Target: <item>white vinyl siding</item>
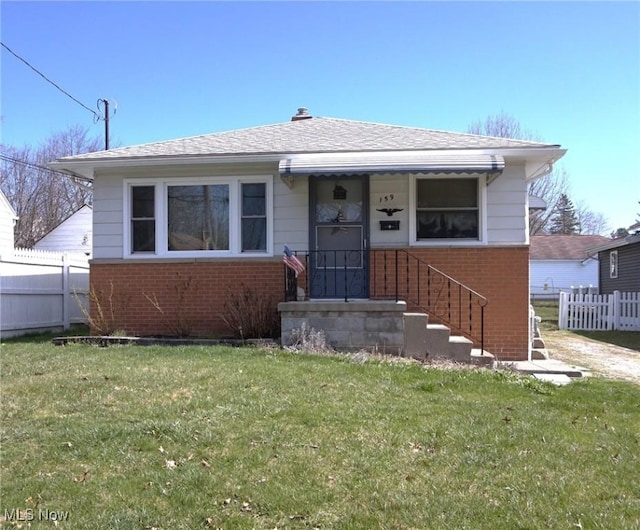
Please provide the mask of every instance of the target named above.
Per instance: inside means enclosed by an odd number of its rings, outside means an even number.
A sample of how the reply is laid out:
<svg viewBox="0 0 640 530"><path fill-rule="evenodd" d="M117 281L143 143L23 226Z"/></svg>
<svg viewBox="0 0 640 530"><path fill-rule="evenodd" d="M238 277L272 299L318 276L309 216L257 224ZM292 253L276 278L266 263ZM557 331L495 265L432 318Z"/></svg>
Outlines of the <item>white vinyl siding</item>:
<svg viewBox="0 0 640 530"><path fill-rule="evenodd" d="M0 190L0 250L10 249L14 249L14 228L15 212L2 192Z"/></svg>
<svg viewBox="0 0 640 530"><path fill-rule="evenodd" d="M375 175L370 178L370 195L371 199L370 216L370 246L374 248L381 247L408 246L409 222L409 185L410 177L406 175ZM380 230L380 222L389 220L399 221L401 227L397 230ZM391 217L378 209L391 208L402 210L394 213Z"/></svg>
<svg viewBox="0 0 640 530"><path fill-rule="evenodd" d="M530 291L532 296L557 298L559 291L570 292L572 287L598 287L598 262L596 259L580 260L530 260Z"/></svg>
<svg viewBox="0 0 640 530"><path fill-rule="evenodd" d="M122 178L99 178L94 181L93 192L93 259L123 258L123 215Z"/></svg>
<svg viewBox="0 0 640 530"><path fill-rule="evenodd" d="M124 238L123 183L125 178L132 183L151 174L160 178L178 175L185 179L192 177L209 176L222 178L249 175L277 175L277 164L246 164L244 165L167 167L151 168L143 167L106 175L102 174L95 180L93 213L94 217L94 259L122 259L124 255ZM528 244L525 216L527 192L523 166L511 166L507 165L503 174L486 187L481 209L481 240L457 242L466 246L489 245L506 246ZM410 238L410 187L412 175L376 175L370 177L370 247L408 246ZM294 178L291 189L277 176L272 177L272 240L268 248L272 255L281 255L284 244L295 250L308 250L309 212L308 179L303 176ZM394 192L393 208L403 209L390 217L377 211L379 196ZM380 231L380 220L400 220L400 231ZM423 244L437 246L438 242L426 242ZM439 243L444 246L451 244L447 241Z"/></svg>
<svg viewBox="0 0 640 530"><path fill-rule="evenodd" d="M502 174L486 187L486 236L488 244L506 245L528 244L528 228L527 187L523 166L507 166Z"/></svg>
<svg viewBox="0 0 640 530"><path fill-rule="evenodd" d="M73 214L41 239L34 246L35 249L72 253L81 253L87 255L91 255L92 241L92 210L90 206L85 205Z"/></svg>
<svg viewBox="0 0 640 530"><path fill-rule="evenodd" d="M282 254L285 243L292 250L308 250L309 220L309 186L307 177L295 177L292 188L290 188L279 178L274 179L274 254Z"/></svg>

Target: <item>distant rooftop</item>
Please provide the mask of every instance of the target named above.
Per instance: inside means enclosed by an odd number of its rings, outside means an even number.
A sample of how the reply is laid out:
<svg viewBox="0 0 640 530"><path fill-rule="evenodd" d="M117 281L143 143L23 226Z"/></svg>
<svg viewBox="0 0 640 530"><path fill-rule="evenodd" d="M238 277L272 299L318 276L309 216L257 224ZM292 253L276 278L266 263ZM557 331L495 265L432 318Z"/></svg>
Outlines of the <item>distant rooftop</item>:
<svg viewBox="0 0 640 530"><path fill-rule="evenodd" d="M612 240L604 236L596 235L538 235L530 237L530 259L539 260L584 260L595 253L587 251L589 250L608 243Z"/></svg>

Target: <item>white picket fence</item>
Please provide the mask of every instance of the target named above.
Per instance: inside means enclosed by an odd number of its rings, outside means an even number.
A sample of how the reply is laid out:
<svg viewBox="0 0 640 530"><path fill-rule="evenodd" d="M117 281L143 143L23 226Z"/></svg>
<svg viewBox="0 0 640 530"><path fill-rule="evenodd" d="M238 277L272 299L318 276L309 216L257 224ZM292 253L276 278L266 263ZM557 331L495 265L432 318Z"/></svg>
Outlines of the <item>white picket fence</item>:
<svg viewBox="0 0 640 530"><path fill-rule="evenodd" d="M89 268L88 257L84 255L25 249L10 249L0 254L0 337L6 338L27 333L52 330L67 329L74 323L87 323L86 311L89 288Z"/></svg>
<svg viewBox="0 0 640 530"><path fill-rule="evenodd" d="M610 295L606 295L560 292L559 309L559 320L558 324L560 329L599 331L610 330L633 331L640 331L640 292L623 292L615 291Z"/></svg>

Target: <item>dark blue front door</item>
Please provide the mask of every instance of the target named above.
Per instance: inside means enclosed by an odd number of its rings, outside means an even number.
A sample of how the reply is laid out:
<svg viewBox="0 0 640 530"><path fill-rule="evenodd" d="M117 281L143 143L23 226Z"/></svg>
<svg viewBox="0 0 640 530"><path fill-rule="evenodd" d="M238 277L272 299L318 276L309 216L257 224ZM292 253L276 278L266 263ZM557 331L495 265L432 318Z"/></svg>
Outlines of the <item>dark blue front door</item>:
<svg viewBox="0 0 640 530"><path fill-rule="evenodd" d="M368 176L356 176L354 177L310 177L310 231L309 282L311 298L339 299L350 298L369 298L368 221Z"/></svg>

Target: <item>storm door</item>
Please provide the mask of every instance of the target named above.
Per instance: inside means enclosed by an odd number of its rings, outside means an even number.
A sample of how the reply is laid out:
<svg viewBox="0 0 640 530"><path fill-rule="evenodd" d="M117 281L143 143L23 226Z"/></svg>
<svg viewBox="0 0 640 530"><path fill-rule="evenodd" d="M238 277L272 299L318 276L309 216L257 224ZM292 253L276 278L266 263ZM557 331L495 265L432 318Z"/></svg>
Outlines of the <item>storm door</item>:
<svg viewBox="0 0 640 530"><path fill-rule="evenodd" d="M310 236L309 279L310 297L319 299L369 298L369 264L368 247L369 235L368 212L368 176L354 176L352 177L310 177Z"/></svg>

